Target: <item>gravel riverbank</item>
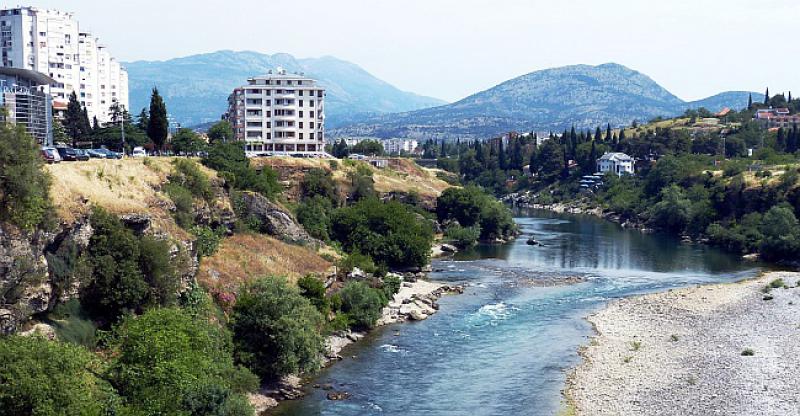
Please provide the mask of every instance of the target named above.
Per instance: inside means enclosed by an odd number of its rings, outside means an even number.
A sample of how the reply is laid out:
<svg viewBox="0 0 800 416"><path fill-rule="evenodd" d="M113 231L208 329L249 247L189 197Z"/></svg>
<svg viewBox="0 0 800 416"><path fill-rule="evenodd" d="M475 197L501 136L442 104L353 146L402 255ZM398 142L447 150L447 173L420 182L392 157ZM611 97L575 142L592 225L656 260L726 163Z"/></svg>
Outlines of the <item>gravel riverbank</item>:
<svg viewBox="0 0 800 416"><path fill-rule="evenodd" d="M796 387L800 366L800 291L797 287L800 273L774 272L745 282L695 287L625 299L617 301L589 318L598 333L580 353L584 360L568 377L565 395L576 416L630 415L800 415L800 391ZM766 293L764 288L773 282L777 286ZM787 289L776 280L781 278Z"/></svg>

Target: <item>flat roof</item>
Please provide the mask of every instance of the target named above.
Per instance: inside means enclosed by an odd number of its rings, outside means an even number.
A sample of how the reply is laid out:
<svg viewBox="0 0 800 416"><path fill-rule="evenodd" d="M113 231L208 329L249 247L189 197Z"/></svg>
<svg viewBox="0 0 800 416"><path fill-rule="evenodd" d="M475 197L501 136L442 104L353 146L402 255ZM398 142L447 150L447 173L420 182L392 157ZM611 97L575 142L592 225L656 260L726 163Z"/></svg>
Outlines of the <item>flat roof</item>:
<svg viewBox="0 0 800 416"><path fill-rule="evenodd" d="M6 67L0 67L0 74L5 75L11 75L18 76L29 79L42 85L49 85L56 82L54 79L45 74L36 71L18 68Z"/></svg>

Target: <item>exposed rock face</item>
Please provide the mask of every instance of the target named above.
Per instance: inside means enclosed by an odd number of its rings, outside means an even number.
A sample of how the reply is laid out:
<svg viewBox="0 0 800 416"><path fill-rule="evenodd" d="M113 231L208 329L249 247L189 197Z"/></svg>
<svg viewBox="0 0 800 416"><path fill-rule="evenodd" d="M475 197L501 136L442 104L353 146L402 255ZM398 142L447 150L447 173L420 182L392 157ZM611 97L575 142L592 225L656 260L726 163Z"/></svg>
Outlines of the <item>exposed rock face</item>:
<svg viewBox="0 0 800 416"><path fill-rule="evenodd" d="M15 227L0 223L0 334L7 334L15 332L21 323L25 322L31 315L47 310L49 305L52 292L52 288L48 281L48 271L47 262L44 255L44 248L47 242L47 235L41 232L29 233L22 232Z"/></svg>
<svg viewBox="0 0 800 416"><path fill-rule="evenodd" d="M322 242L312 237L300 226L290 214L280 207L259 194L244 191L241 195L241 204L244 211L240 215L257 219L260 223L263 231L282 240L292 243L304 245L321 246Z"/></svg>

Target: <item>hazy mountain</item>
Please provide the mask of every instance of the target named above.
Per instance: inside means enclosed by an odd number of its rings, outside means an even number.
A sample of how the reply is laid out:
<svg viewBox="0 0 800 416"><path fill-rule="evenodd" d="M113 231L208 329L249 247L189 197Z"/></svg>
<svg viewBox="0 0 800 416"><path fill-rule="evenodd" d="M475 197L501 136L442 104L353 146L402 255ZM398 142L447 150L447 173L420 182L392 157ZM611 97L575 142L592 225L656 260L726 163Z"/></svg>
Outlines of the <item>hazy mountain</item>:
<svg viewBox="0 0 800 416"><path fill-rule="evenodd" d="M129 73L130 101L131 112L135 114L148 105L151 89L156 85L164 97L170 113L175 120L187 126L196 125L218 120L227 107L227 97L235 87L245 84L248 77L265 74L269 70L280 66L291 72L302 72L320 82L327 90L326 123L330 128L355 119L361 115L409 111L444 104L441 100L402 91L368 73L357 65L332 57L301 59L282 53L271 55L252 52L219 51L162 61L137 61L124 64Z"/></svg>
<svg viewBox="0 0 800 416"><path fill-rule="evenodd" d="M690 108L696 108L703 107L712 111L716 112L726 107L737 110L747 107L750 94L752 94L753 100L756 103L764 101L764 95L759 93L743 91L729 91L699 100L687 103Z"/></svg>
<svg viewBox="0 0 800 416"><path fill-rule="evenodd" d="M684 102L645 75L620 65L611 63L597 66L577 65L536 71L513 79L449 105L398 114L378 115L343 128L329 130L329 135L370 135L380 137L408 137L431 138L484 137L513 130L520 131L559 131L574 125L583 128L589 128L609 123L613 126L629 124L634 120L646 121L659 116L673 116L693 107L704 106L713 111L726 107L741 108L747 105L747 93L731 92L690 103ZM754 100L763 99L754 93Z"/></svg>

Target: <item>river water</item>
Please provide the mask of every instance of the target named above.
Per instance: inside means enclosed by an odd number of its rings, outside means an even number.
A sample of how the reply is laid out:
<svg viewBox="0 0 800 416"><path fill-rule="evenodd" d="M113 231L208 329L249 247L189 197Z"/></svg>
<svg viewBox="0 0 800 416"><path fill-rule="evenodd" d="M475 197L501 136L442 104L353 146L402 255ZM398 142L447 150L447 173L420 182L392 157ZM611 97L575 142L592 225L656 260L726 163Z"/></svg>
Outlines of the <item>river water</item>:
<svg viewBox="0 0 800 416"><path fill-rule="evenodd" d="M757 274L759 265L745 262L710 247L683 244L671 237L655 234L642 234L593 217L562 215L539 211L524 211L516 219L524 235L512 243L501 246L482 246L451 259L434 261L431 279L469 285L464 295L443 296L439 313L425 321L389 326L376 331L365 340L342 352L347 358L319 374L312 383L331 383L335 390L351 392L351 398L344 401L328 401L324 390L311 388L305 399L280 405L278 414L303 416L312 415L555 415L562 407L561 393L568 370L579 362L577 351L593 332L584 318L605 305L611 299L688 285L739 280ZM572 285L544 286L565 277L583 277L585 281ZM532 235L545 245L541 247L526 246L526 239Z"/></svg>

